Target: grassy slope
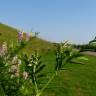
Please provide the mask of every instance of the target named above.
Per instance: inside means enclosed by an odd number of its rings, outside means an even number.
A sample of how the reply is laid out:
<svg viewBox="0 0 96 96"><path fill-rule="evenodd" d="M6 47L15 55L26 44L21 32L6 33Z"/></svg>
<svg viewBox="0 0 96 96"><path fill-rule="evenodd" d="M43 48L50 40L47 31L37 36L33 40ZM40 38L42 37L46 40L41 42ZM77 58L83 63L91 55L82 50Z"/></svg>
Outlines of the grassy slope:
<svg viewBox="0 0 96 96"><path fill-rule="evenodd" d="M0 43L3 43L1 42L7 41L9 43L13 41L14 42L16 42L17 34L17 30L13 28L8 26L1 23L0 24Z"/></svg>
<svg viewBox="0 0 96 96"><path fill-rule="evenodd" d="M54 49L53 43L52 45L51 43L46 41L39 38L31 38L31 39L28 44L23 51L27 52L29 55L31 51L32 53L34 50L38 50L38 52L43 53L41 52L46 52L46 51Z"/></svg>
<svg viewBox="0 0 96 96"><path fill-rule="evenodd" d="M18 35L17 32L19 32L15 29L7 25L0 23L0 44L5 41L9 42L7 43L15 42L16 43ZM28 53L32 52L32 50L37 50L35 49L39 50L42 50L43 51L47 49L53 49L54 48L53 44L47 41L43 40L39 38L31 38L31 41L30 39L29 43L24 50L25 51Z"/></svg>

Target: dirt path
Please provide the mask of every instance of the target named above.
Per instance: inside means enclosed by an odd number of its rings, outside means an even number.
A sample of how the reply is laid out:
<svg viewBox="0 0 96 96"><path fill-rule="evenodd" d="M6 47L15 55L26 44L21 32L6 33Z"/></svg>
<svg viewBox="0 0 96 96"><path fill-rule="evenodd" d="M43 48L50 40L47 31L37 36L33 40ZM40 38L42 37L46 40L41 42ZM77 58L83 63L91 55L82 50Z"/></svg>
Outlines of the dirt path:
<svg viewBox="0 0 96 96"><path fill-rule="evenodd" d="M91 55L96 56L96 52L87 51L82 53L87 54Z"/></svg>

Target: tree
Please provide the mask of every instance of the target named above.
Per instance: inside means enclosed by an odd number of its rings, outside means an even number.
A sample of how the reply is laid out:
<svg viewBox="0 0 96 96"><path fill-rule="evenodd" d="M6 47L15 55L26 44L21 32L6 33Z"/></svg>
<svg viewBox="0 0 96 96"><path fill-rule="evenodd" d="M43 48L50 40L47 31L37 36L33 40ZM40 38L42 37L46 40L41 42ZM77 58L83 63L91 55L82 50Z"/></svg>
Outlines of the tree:
<svg viewBox="0 0 96 96"><path fill-rule="evenodd" d="M95 38L89 42L89 44L96 43L96 35Z"/></svg>
<svg viewBox="0 0 96 96"><path fill-rule="evenodd" d="M35 37L39 37L37 36L41 33L39 32L35 32Z"/></svg>

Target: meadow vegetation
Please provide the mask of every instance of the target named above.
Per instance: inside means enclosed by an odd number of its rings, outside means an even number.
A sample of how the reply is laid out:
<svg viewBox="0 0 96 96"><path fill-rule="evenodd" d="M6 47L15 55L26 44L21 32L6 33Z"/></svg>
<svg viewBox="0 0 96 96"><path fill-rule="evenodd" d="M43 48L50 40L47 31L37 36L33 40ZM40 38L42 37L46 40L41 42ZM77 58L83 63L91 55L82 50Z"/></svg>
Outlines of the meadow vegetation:
<svg viewBox="0 0 96 96"><path fill-rule="evenodd" d="M62 43L56 44L55 43L56 46L49 42L41 39L36 36L34 37L29 37L28 35L24 35L24 39L20 31L18 34L18 30L12 28L8 26L1 24L0 25L0 75L0 96L95 96L96 94L95 89L96 91L96 83L95 79L96 79L95 73L96 65L95 66L96 61L95 56L86 55L82 54L79 50L74 49L67 41Z"/></svg>

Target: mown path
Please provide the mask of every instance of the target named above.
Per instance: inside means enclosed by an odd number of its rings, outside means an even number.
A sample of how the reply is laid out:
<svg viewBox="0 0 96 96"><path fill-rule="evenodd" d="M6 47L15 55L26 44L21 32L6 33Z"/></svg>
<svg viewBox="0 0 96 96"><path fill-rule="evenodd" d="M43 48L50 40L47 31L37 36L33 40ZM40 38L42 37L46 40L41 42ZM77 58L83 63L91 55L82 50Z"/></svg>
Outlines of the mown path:
<svg viewBox="0 0 96 96"><path fill-rule="evenodd" d="M86 54L91 55L93 56L96 56L96 52L87 51L82 53Z"/></svg>

